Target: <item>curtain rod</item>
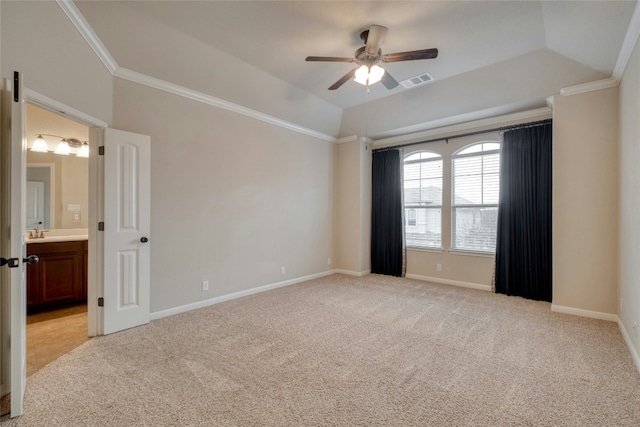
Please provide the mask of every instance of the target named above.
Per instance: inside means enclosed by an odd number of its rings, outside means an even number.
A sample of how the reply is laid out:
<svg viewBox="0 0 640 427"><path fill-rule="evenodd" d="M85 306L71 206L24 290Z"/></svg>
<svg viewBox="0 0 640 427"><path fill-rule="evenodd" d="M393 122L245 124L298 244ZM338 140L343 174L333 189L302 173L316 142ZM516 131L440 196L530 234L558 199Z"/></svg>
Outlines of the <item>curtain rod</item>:
<svg viewBox="0 0 640 427"><path fill-rule="evenodd" d="M551 123L553 119L547 119L543 120L501 127L455 135L446 137L442 137L428 140L403 144L372 149L373 152L383 151L411 146L428 143L442 141L447 141L451 139L455 139L499 131L505 131L538 126L544 124Z"/></svg>

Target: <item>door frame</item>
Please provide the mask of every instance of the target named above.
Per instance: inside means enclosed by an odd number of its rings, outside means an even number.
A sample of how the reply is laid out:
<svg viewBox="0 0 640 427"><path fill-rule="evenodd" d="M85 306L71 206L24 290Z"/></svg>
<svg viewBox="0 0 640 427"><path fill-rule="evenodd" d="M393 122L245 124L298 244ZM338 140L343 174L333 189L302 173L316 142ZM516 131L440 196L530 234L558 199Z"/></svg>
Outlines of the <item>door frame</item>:
<svg viewBox="0 0 640 427"><path fill-rule="evenodd" d="M88 318L88 336L92 337L103 334L103 309L97 305L98 298L104 297L103 266L104 257L103 250L103 236L98 232L97 223L102 220L103 213L104 187L104 177L103 164L98 155L98 147L103 145L105 128L109 125L103 121L39 93L28 88L24 88L24 95L25 101L58 114L61 114L89 126L89 172L88 199L89 203L88 232L88 275L87 296Z"/></svg>

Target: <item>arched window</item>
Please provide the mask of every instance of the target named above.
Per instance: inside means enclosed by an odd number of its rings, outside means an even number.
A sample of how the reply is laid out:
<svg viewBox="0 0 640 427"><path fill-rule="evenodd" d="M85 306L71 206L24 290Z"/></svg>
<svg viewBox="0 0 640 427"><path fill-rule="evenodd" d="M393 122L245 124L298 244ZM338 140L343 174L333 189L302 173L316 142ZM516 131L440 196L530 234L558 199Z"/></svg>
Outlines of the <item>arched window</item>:
<svg viewBox="0 0 640 427"><path fill-rule="evenodd" d="M403 168L404 178L404 201L406 246L421 248L442 248L441 220L443 175L443 161L441 156L435 153L427 151L421 151L405 156Z"/></svg>
<svg viewBox="0 0 640 427"><path fill-rule="evenodd" d="M452 156L452 249L485 252L495 252L499 190L500 156L500 141L482 141L462 148Z"/></svg>

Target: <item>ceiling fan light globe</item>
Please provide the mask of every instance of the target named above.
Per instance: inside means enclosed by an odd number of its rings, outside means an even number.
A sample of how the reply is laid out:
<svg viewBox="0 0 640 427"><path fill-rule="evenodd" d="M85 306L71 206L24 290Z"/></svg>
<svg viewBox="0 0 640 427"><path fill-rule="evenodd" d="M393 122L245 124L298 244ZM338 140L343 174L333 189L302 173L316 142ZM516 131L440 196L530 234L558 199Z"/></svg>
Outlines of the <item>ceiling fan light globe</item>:
<svg viewBox="0 0 640 427"><path fill-rule="evenodd" d="M356 69L354 81L363 85L367 85L367 81L369 76L369 69L366 65L362 65L357 71Z"/></svg>
<svg viewBox="0 0 640 427"><path fill-rule="evenodd" d="M377 65L373 65L370 69L369 74L369 84L373 84L379 82L382 78L385 72L385 70L381 67Z"/></svg>

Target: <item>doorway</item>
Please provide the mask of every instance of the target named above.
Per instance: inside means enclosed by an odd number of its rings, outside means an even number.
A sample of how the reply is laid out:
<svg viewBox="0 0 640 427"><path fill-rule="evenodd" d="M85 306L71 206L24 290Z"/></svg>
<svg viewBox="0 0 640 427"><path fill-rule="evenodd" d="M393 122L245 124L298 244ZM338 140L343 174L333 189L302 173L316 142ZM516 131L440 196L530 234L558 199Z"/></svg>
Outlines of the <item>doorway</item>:
<svg viewBox="0 0 640 427"><path fill-rule="evenodd" d="M89 159L80 151L83 145L88 145L90 127L84 124L34 104L26 103L25 135L27 142L26 169L26 223L25 238L28 253L38 255L41 262L27 267L27 305L26 347L27 377L88 340L87 288L88 280Z"/></svg>

